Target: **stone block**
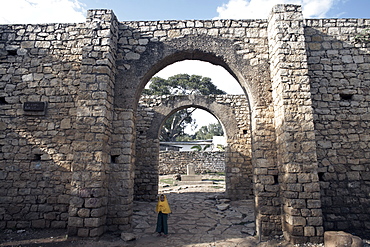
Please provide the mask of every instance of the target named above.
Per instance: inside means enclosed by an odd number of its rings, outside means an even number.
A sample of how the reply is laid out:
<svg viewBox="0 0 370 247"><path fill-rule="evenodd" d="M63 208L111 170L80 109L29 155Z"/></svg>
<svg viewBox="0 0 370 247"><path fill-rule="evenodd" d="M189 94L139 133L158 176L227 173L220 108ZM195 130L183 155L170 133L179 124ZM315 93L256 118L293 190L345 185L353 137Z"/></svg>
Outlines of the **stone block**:
<svg viewBox="0 0 370 247"><path fill-rule="evenodd" d="M85 218L90 216L90 209L84 208L82 208L78 210L77 215L80 217Z"/></svg>
<svg viewBox="0 0 370 247"><path fill-rule="evenodd" d="M136 238L135 234L131 233L122 232L121 235L121 239L125 241L131 241L136 239Z"/></svg>
<svg viewBox="0 0 370 247"><path fill-rule="evenodd" d="M90 230L90 237L96 237L101 236L104 232L105 227L103 226L99 227L91 229Z"/></svg>
<svg viewBox="0 0 370 247"><path fill-rule="evenodd" d="M101 207L102 203L102 199L100 198L86 198L85 201L85 207L90 208L97 208Z"/></svg>
<svg viewBox="0 0 370 247"><path fill-rule="evenodd" d="M35 228L45 228L46 224L46 221L42 219L38 219L40 220L33 220L32 223L32 227Z"/></svg>
<svg viewBox="0 0 370 247"><path fill-rule="evenodd" d="M89 237L89 229L85 228L79 228L77 231L77 236L82 237Z"/></svg>
<svg viewBox="0 0 370 247"><path fill-rule="evenodd" d="M326 231L324 234L324 246L327 247L363 247L363 243L362 239L358 237L348 233L341 231Z"/></svg>
<svg viewBox="0 0 370 247"><path fill-rule="evenodd" d="M305 227L304 228L304 236L310 237L315 236L315 228L311 226L307 226Z"/></svg>
<svg viewBox="0 0 370 247"><path fill-rule="evenodd" d="M104 208L99 208L97 209L92 209L91 212L91 216L94 217L100 217L104 215L105 215L106 211L106 209Z"/></svg>
<svg viewBox="0 0 370 247"><path fill-rule="evenodd" d="M202 176L200 175L182 175L181 177L181 181L202 181Z"/></svg>
<svg viewBox="0 0 370 247"><path fill-rule="evenodd" d="M102 218L85 218L84 221L84 226L87 227L97 227L101 226L103 222Z"/></svg>
<svg viewBox="0 0 370 247"><path fill-rule="evenodd" d="M68 226L71 227L82 227L84 223L83 218L75 217L69 217L68 222Z"/></svg>
<svg viewBox="0 0 370 247"><path fill-rule="evenodd" d="M66 221L52 221L51 224L51 228L58 229L62 229L66 228Z"/></svg>

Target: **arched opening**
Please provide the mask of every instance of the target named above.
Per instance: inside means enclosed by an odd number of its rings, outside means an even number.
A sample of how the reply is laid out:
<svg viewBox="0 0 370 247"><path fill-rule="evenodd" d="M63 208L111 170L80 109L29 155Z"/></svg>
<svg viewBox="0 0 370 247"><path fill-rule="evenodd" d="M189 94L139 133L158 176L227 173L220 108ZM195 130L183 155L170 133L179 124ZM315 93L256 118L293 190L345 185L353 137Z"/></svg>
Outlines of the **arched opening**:
<svg viewBox="0 0 370 247"><path fill-rule="evenodd" d="M234 151L236 133L237 124L230 116L235 105L231 104L226 108L224 104L233 98L226 95L217 101L210 103L209 96L192 97L188 96L171 97L171 96L161 97L161 106L153 107L153 113L145 116L152 116L151 129L148 129L148 133L156 133L151 138L156 139L152 142L159 148L152 148L151 151L157 150L157 156L151 153L151 159L146 159L145 168L141 169L137 174L141 176L149 171L146 178L142 176L142 188L149 188L150 175L157 176L157 184L151 186L159 192L166 194L173 212L172 216L168 218L168 223L171 227L171 233L176 234L194 231L201 232L206 236L229 234L241 238L253 236L255 232L255 224L253 194L248 198L234 198L239 196L235 188L241 187L244 196L248 190L247 186L251 185L251 181L246 185L238 182L241 177L248 181L248 175L242 169L251 170L247 160L241 160L243 156ZM230 137L224 152L225 158L225 189L220 186L224 185L221 181L212 181L198 171L196 166L193 167L194 174L188 174L189 167L186 167L186 174L181 174L181 182L176 186L161 188L161 168L160 159L156 159L160 154L160 144L159 140L160 130L166 120L177 111L191 107L195 107L206 110L216 116L222 124L226 136ZM134 223L133 227L136 234L142 234L145 229L141 219L142 215L151 215L150 213L155 206L155 201L145 203L136 201L135 209L141 213L134 214ZM152 168L158 165L158 174L150 173L149 160L154 161ZM146 216L145 222L155 226L156 220L154 216ZM174 158L169 166L176 169L180 166ZM249 108L244 104L240 104L240 108ZM150 138L145 140L146 145ZM234 163L240 163L239 167ZM252 192L252 186L248 187ZM249 179L253 178L250 173ZM213 175L214 180L218 177ZM237 101L241 103L247 101ZM174 174L170 174L172 179ZM213 184L207 186L209 182ZM195 159L192 157L187 160ZM244 175L239 177L240 173Z"/></svg>
<svg viewBox="0 0 370 247"><path fill-rule="evenodd" d="M199 95L162 95L157 99L153 99L154 95L145 98L141 98L138 107L144 107L144 111L141 116L137 115L138 123L138 127L137 134L135 190L134 195L136 199L149 200L155 200L158 191L159 159L160 142L159 137L154 133L158 133L163 125L162 121L173 113L177 107L183 108L196 105L210 112L214 115L218 115L219 119L224 118L222 122L226 133L229 139L226 152L227 167L225 173L229 174L226 176L227 192L228 196L234 200L244 199L253 197L253 188L252 184L253 176L252 167L250 119L249 102L245 95L240 94L238 95L204 95L209 98L199 98ZM228 79L233 78L233 82L221 82L227 86L234 83L239 84L231 74ZM139 123L143 119L151 123ZM171 68L172 75L173 74L175 69ZM239 88L238 93L244 92ZM194 67L199 67L200 60L198 64ZM181 64L179 62L172 65ZM161 87L157 85L156 89ZM144 112L149 110L153 112ZM216 65L208 64L212 66Z"/></svg>
<svg viewBox="0 0 370 247"><path fill-rule="evenodd" d="M160 146L158 167L159 175L159 179L158 190L159 194L164 193L208 192L225 192L225 170L226 162L225 151L227 144L226 132L223 126L216 117L205 109L194 107L179 109L175 112L168 115L163 121L159 133ZM190 118L196 111L203 116L200 120L210 124L199 127L194 119L190 119L191 123L186 126L179 127L180 130L171 132L170 127L177 124L185 114L190 113Z"/></svg>
<svg viewBox="0 0 370 247"><path fill-rule="evenodd" d="M134 197L137 201L150 201L155 204L158 191L162 192L159 184L160 180L159 159L160 146L159 133L165 119L178 110L190 107L196 107L206 111L217 117L222 125L228 140L225 150L225 192L222 192L222 196L216 195L211 196L212 200L208 200L210 196L203 193L208 199L202 197L197 203L202 204L212 203L208 207L215 207L227 214L229 205L236 201L247 203L248 213L239 213L240 221L237 226L246 230L237 229L242 236L254 235L255 229L254 218L252 157L251 152L251 133L250 103L245 93L245 89L241 89L236 76L232 71L220 58L210 54L202 52L198 51L186 51L169 56L152 66L142 79L141 84L140 94L153 76L161 75L162 69L169 68L174 74L182 72L174 72L173 66L177 65L181 66L181 61L190 62L194 60L205 61L212 65L224 69L239 87L238 92L233 91L231 95L164 95L156 98L153 96L141 98L138 104L136 117L137 125L136 143L135 182ZM193 198L194 193L176 193L168 200L185 200L182 196ZM203 229L205 233L212 232L219 222L211 223L211 228ZM222 81L225 87L230 89L231 81ZM185 71L181 73L196 74L189 72ZM148 120L149 124L141 121ZM224 226L231 229L231 225Z"/></svg>

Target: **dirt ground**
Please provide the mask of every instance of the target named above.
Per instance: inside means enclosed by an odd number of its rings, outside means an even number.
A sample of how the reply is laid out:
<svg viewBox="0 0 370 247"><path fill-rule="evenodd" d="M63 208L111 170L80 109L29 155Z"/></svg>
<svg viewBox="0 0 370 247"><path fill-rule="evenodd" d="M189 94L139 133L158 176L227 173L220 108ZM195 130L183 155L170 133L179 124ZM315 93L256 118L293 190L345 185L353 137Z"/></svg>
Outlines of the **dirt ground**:
<svg viewBox="0 0 370 247"><path fill-rule="evenodd" d="M0 246L25 247L25 246L30 247L48 246L53 247L67 247L71 246L76 247L91 247L89 246L98 247L106 247L137 246L133 243L125 242L120 238L120 234L111 234L113 233L104 234L100 239L80 239L73 237L68 238L66 229L48 229L38 230L34 229L18 230L11 230L7 229L5 230L0 230ZM161 182L159 184L159 193L182 192L180 193L193 192L217 192L224 191L225 187L224 176L220 175L208 175L204 176L204 179L210 181L214 181L214 184L209 186L185 185L181 185L180 182L176 181L173 175L164 175L159 178Z"/></svg>
<svg viewBox="0 0 370 247"><path fill-rule="evenodd" d="M66 229L45 229L41 230L31 229L13 230L7 229L5 230L0 230L0 246L15 247L71 247L69 246L78 247L126 247L140 246L151 247L155 245L143 245L134 241L126 242L122 240L119 233L114 234L108 233L97 239L81 239L73 237L68 237ZM202 186L196 185L182 184L172 178L174 176L169 175L160 177L159 192L168 193L204 192L217 192L224 191L225 187L224 177L217 175L209 175L204 179L214 183L207 186L203 185ZM281 239L277 239L257 245L261 247L272 247L276 246L285 247L295 247ZM318 245L310 244L303 245L304 246L325 246L322 244ZM365 240L365 246L370 247L370 241ZM200 246L216 247L216 245L209 244L207 245L202 245ZM186 245L188 247L197 246L199 245ZM217 247L221 246L224 247L224 245L217 245Z"/></svg>

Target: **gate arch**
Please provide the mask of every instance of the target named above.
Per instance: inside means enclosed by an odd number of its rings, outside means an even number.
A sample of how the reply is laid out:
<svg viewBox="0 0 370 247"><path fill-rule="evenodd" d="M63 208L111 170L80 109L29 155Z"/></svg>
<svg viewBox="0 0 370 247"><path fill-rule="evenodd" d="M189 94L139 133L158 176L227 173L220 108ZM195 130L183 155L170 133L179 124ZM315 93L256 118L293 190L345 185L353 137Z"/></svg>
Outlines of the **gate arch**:
<svg viewBox="0 0 370 247"><path fill-rule="evenodd" d="M336 207L336 211L354 206L354 212L335 213L335 219L330 219L330 200L344 197L328 187L340 185L341 181L333 178L339 175L352 180L364 175L360 185L366 185L360 191L362 199L366 198L368 174L358 172L367 169L366 152L356 160L362 167L346 167L346 171L334 172L331 166L344 165L336 157L327 162L325 155L331 145L338 147L335 151L347 154L361 153L360 146L366 144L367 136L350 152L346 149L361 136L341 135L334 134L326 141L326 128L338 131L337 126L346 125L351 118L362 120L352 122L343 132L352 133L354 126L368 126L368 116L362 116L363 109L337 109L340 93L349 96L362 83L353 102L366 102L367 56L362 52L366 44L353 44L353 37L368 26L367 21L304 20L300 6L292 5L276 5L267 20L207 20L119 22L111 10L90 10L85 24L1 25L1 86L3 90L0 101L1 109L2 151L7 151L0 156L2 166L0 183L8 188L4 202L0 204L3 222L2 227L36 226L41 227L55 226L68 227L68 234L89 237L99 236L106 231L129 230L132 216L135 160L143 155L135 150L135 145L141 141L142 134L135 131L140 122L136 112L142 89L152 75L168 64L185 59L199 59L223 66L237 79L249 98L253 180L255 201L257 234L266 237L283 232L286 239L294 243L321 241L323 236L322 201L326 211L325 216L330 229L342 228L369 232L368 219L354 220L367 202L357 205L352 201ZM347 67L348 87L339 87L336 82L343 75L337 71L342 66ZM353 112L347 119L328 124L328 116L340 116ZM26 199L30 191L41 199L18 204L19 199ZM58 219L49 219L41 208L50 208L50 215L58 215ZM43 109L32 109L23 106L36 101ZM330 45L338 56L332 57L326 51ZM52 175L53 181L45 182L43 174ZM351 224L342 226L341 217L349 220ZM320 190L319 177L323 182L327 188ZM341 149L338 140L348 139ZM147 144L149 153L156 139ZM38 190L33 182L40 183L44 189ZM34 221L32 210L38 208ZM245 149L245 144L239 144L238 149ZM31 160L34 154L38 160ZM358 190L357 186L349 191ZM34 178L39 180L29 183ZM322 191L324 200L320 198Z"/></svg>
<svg viewBox="0 0 370 247"><path fill-rule="evenodd" d="M136 149L137 157L136 162L135 193L136 199L155 199L158 192L158 167L159 145L159 133L163 124L168 117L179 110L190 107L194 107L206 110L217 118L221 123L227 136L226 161L226 193L228 197L234 200L247 199L253 198L252 177L251 148L250 115L248 102L245 96L239 95L212 95L208 96L198 95L184 95L180 96L160 96L156 97L150 96L141 98L140 105L137 115L139 119L138 122L137 135L142 137L138 139ZM149 115L153 116L150 118L146 117ZM242 150L239 146L243 146ZM150 148L151 152L147 152Z"/></svg>
<svg viewBox="0 0 370 247"><path fill-rule="evenodd" d="M158 43L149 43L144 53L141 54L140 63L135 62L130 66L130 70L118 73L117 80L118 83L115 88L115 104L119 107L136 109L138 100L145 86L152 76L165 67L176 62L186 60L198 60L222 66L237 80L249 99L252 106L257 105L266 105L272 102L270 75L268 69L268 61L262 57L267 58L267 49L263 52L266 52L265 56L261 55L259 63L253 62L249 59L243 58L243 53L238 51L246 49L232 39L227 39L216 37L201 35L203 36L188 36L181 38L171 39ZM266 37L259 37L259 43L267 43ZM124 84L118 82L125 82Z"/></svg>
<svg viewBox="0 0 370 247"><path fill-rule="evenodd" d="M117 35L124 41L117 44L117 70L114 91L114 104L117 109L130 112L136 112L141 92L151 77L166 66L175 62L186 60L199 60L222 66L233 76L237 79L249 100L251 135L253 182L255 196L257 233L266 236L278 234L282 231L279 193L280 187L278 183L269 184L273 181L277 181L278 171L276 157L274 114L274 106L272 102L272 84L270 78L270 64L267 28L268 24L266 20L218 20L216 21L205 21L198 27L194 27L196 22L176 21L163 23L157 22L149 22L140 24L129 22L121 22ZM142 154L152 152L157 153L157 148L151 149L160 143L157 139L143 141L141 150L135 149L136 167L140 161L145 164L158 160L158 156L148 158ZM134 184L143 184L136 180L149 181L153 176L157 181L158 177L153 171L140 179L137 175ZM145 189L156 192L159 183L154 182ZM140 132L136 136L136 144L141 143ZM243 144L236 147L243 150ZM193 25L189 22L194 24L190 29L185 27ZM149 201L152 195L147 195ZM136 118L135 125L139 124Z"/></svg>

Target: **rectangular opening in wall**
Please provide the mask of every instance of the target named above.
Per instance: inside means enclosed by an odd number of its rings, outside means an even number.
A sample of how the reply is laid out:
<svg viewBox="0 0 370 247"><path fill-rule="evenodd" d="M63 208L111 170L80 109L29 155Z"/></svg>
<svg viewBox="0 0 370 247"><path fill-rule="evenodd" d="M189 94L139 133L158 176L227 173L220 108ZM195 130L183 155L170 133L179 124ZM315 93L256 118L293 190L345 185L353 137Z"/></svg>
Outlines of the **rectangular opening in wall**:
<svg viewBox="0 0 370 247"><path fill-rule="evenodd" d="M323 179L324 175L324 172L318 172L318 175L319 181L324 181L324 177Z"/></svg>
<svg viewBox="0 0 370 247"><path fill-rule="evenodd" d="M117 163L118 161L118 159L119 155L111 155L111 163Z"/></svg>
<svg viewBox="0 0 370 247"><path fill-rule="evenodd" d="M7 50L7 54L11 56L17 55L17 50L11 49L12 50Z"/></svg>
<svg viewBox="0 0 370 247"><path fill-rule="evenodd" d="M34 154L34 161L40 161L41 159L42 154Z"/></svg>
<svg viewBox="0 0 370 247"><path fill-rule="evenodd" d="M273 175L274 179L274 184L279 184L278 177L278 175Z"/></svg>
<svg viewBox="0 0 370 247"><path fill-rule="evenodd" d="M0 97L0 105L8 104L8 102L6 102L5 97Z"/></svg>
<svg viewBox="0 0 370 247"><path fill-rule="evenodd" d="M353 94L340 94L341 101L342 100L352 100L353 96Z"/></svg>

